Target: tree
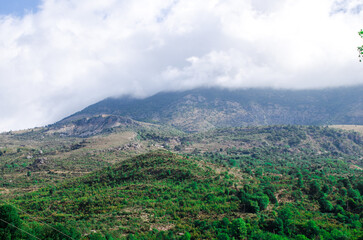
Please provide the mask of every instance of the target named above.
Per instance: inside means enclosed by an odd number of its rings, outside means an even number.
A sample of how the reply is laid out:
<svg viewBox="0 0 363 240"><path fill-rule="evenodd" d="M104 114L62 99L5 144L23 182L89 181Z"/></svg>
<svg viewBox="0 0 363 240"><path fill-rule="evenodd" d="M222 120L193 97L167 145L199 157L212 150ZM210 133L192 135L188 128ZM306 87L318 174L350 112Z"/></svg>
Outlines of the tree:
<svg viewBox="0 0 363 240"><path fill-rule="evenodd" d="M247 234L247 230L246 225L243 219L242 218L238 218L234 220L233 220L231 224L230 231L231 235L236 239L243 239L245 238Z"/></svg>
<svg viewBox="0 0 363 240"><path fill-rule="evenodd" d="M311 182L310 185L310 196L314 197L320 193L321 189L320 183L317 181L315 180Z"/></svg>
<svg viewBox="0 0 363 240"><path fill-rule="evenodd" d="M304 235L299 234L299 236L298 234L295 238L295 240L309 240L309 238L308 238Z"/></svg>
<svg viewBox="0 0 363 240"><path fill-rule="evenodd" d="M230 238L227 233L222 233L224 232L220 233L217 235L217 239L220 240L229 240Z"/></svg>
<svg viewBox="0 0 363 240"><path fill-rule="evenodd" d="M88 236L88 240L106 240L106 238L100 233L93 233L89 235Z"/></svg>
<svg viewBox="0 0 363 240"><path fill-rule="evenodd" d="M287 206L278 211L278 216L275 220L275 231L276 229L279 234L284 234L288 236L290 236L292 232L293 228L293 222L292 218L294 215L294 214L291 208Z"/></svg>
<svg viewBox="0 0 363 240"><path fill-rule="evenodd" d="M41 239L45 239L50 240L50 239L55 240L59 240L72 239L77 240L81 238L81 234L74 228L70 227L66 227L61 224L57 223L56 225L52 227L47 227L49 226L44 227L44 233L43 231L44 236L41 236Z"/></svg>
<svg viewBox="0 0 363 240"><path fill-rule="evenodd" d="M184 240L190 240L191 238L191 234L188 232L187 232L179 239Z"/></svg>
<svg viewBox="0 0 363 240"><path fill-rule="evenodd" d="M334 208L330 201L328 200L327 199L325 195L323 195L319 200L320 208L321 212L325 212L327 213L332 212Z"/></svg>
<svg viewBox="0 0 363 240"><path fill-rule="evenodd" d="M357 49L359 53L359 59L360 57L359 61L361 62L363 57L363 44L361 47L360 45ZM363 37L363 30L362 28L360 32L357 33L359 34L362 39Z"/></svg>
<svg viewBox="0 0 363 240"><path fill-rule="evenodd" d="M4 205L0 206L0 239L8 240L18 239L19 235L20 237L21 221L17 211L13 206L9 205Z"/></svg>
<svg viewBox="0 0 363 240"><path fill-rule="evenodd" d="M319 234L319 228L314 220L312 220L308 221L305 225L305 233L308 237L312 239L313 238Z"/></svg>

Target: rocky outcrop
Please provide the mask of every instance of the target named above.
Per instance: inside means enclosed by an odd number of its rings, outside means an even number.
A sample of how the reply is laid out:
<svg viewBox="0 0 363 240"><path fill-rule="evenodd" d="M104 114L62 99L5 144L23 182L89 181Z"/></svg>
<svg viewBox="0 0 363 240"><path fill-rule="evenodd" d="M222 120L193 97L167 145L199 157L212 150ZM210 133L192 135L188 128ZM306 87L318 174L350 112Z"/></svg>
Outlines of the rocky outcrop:
<svg viewBox="0 0 363 240"><path fill-rule="evenodd" d="M115 128L125 126L129 127L133 127L139 126L139 123L129 118L120 116L108 115L96 115L98 116L87 117L76 119L72 121L60 123L55 124L49 127L48 134L58 134L62 136L68 136L87 137L92 136L97 134L111 132Z"/></svg>

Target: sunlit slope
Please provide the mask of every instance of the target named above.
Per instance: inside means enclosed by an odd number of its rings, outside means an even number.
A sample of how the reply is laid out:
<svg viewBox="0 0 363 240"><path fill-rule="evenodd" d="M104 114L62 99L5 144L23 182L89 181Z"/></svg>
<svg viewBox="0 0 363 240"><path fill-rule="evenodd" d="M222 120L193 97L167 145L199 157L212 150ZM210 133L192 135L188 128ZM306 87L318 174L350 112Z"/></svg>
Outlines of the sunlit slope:
<svg viewBox="0 0 363 240"><path fill-rule="evenodd" d="M361 134L363 134L363 125L331 125L330 127L334 128L341 129L348 131L352 131L359 132Z"/></svg>
<svg viewBox="0 0 363 240"><path fill-rule="evenodd" d="M329 165L325 159L338 159L348 167L363 168L363 137L358 133L325 127L309 126L266 126L242 128L233 128L215 129L205 132L188 134L168 128L154 126L133 129L117 128L86 138L68 137L55 133L51 133L45 128L41 130L0 135L0 142L4 147L0 149L0 166L2 174L0 178L0 191L8 194L34 190L48 184L83 175L120 162L130 157L159 149L166 149L179 153L200 156L209 161L219 160L219 164L235 165L244 168L254 168L259 166L262 160L268 160L269 164L284 162L296 161L303 169L307 166L314 166L311 161L319 159Z"/></svg>
<svg viewBox="0 0 363 240"><path fill-rule="evenodd" d="M67 223L78 222L75 226L80 228L83 232L87 231L87 226L98 229L110 229L117 230L121 233L131 233L147 231L151 229L167 230L175 228L178 224L190 222L190 219L205 218L218 218L218 214L228 211L232 214L238 211L239 205L234 194L224 194L225 191L232 191L234 184L240 182L233 177L227 180L206 164L164 151L158 151L132 158L116 165L71 181L51 187L42 189L36 192L17 198L14 202L42 220L53 222L63 222ZM200 216L201 212L205 212L204 216Z"/></svg>
<svg viewBox="0 0 363 240"><path fill-rule="evenodd" d="M44 221L52 224L60 223L69 228L73 228L85 235L94 232L109 234L118 239L129 239L132 233L142 239L156 239L160 235L171 235L180 240L187 231L194 239L212 239L223 233L230 236L234 235L232 222L241 217L246 224L245 235L252 239L266 239L280 235L280 239L292 239L299 234L313 237L318 234L329 239L336 239L336 236L344 235L351 239L358 239L361 234L359 213L362 207L362 199L359 192L362 182L359 170L347 168L343 162L332 160L328 163L311 160L312 168L301 169L295 161L271 163L268 159L260 160L260 165L253 169L230 167L205 162L193 157L186 157L163 151L157 151L131 158L123 162L75 179L41 189L9 200L13 204L27 211L22 217L29 228L33 227L34 218L28 219L29 215L34 216L37 221ZM314 232L310 232L312 220L316 226Z"/></svg>

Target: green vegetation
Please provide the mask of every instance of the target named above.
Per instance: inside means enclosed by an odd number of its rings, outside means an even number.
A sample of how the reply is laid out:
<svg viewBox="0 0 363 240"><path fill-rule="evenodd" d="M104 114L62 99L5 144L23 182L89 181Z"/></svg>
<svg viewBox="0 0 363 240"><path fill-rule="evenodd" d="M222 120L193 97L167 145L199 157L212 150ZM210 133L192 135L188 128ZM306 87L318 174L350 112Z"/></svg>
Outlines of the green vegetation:
<svg viewBox="0 0 363 240"><path fill-rule="evenodd" d="M185 133L171 128L132 122L130 126L111 127L104 131L97 127L102 119L98 116L91 128L103 134L85 138L63 135L50 127L33 131L0 135L1 150L0 163L0 218L13 225L0 223L0 239L249 239L358 239L362 238L363 186L362 168L363 138L359 133L326 127L308 126L273 126L238 128L224 128L195 133ZM90 132L83 126L81 133Z"/></svg>
<svg viewBox="0 0 363 240"><path fill-rule="evenodd" d="M16 209L10 205L4 205L0 206L0 235L1 239L7 240L8 239L16 239L20 236L21 222L21 221Z"/></svg>

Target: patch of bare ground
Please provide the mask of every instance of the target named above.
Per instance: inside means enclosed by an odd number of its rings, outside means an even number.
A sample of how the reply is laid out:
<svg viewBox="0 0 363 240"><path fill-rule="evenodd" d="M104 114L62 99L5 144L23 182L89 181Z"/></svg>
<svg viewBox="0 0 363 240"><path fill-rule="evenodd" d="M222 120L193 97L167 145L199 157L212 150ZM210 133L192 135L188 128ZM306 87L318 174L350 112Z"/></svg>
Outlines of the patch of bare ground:
<svg viewBox="0 0 363 240"><path fill-rule="evenodd" d="M230 175L232 175L237 178L242 179L244 178L243 171L242 173L241 169L235 168L228 168L215 164L203 162L198 162L197 165L204 170L208 170L208 168L209 168L215 172L216 174L220 174L224 172L226 172Z"/></svg>
<svg viewBox="0 0 363 240"><path fill-rule="evenodd" d="M352 164L350 166L351 169L361 170L362 172L363 168L360 167L356 165Z"/></svg>
<svg viewBox="0 0 363 240"><path fill-rule="evenodd" d="M167 231L175 227L175 225L173 224L152 224L150 227L150 231L154 229L157 229L159 231Z"/></svg>
<svg viewBox="0 0 363 240"><path fill-rule="evenodd" d="M0 188L0 194L7 194L11 191L9 189L5 188Z"/></svg>
<svg viewBox="0 0 363 240"><path fill-rule="evenodd" d="M350 131L355 131L360 133L363 134L363 125L332 125L328 127L339 129Z"/></svg>
<svg viewBox="0 0 363 240"><path fill-rule="evenodd" d="M73 175L77 176L80 175L92 173L89 171L68 171L62 170L64 171L60 170L51 170L47 172L50 174L62 174Z"/></svg>
<svg viewBox="0 0 363 240"><path fill-rule="evenodd" d="M224 167L219 165L205 162L199 162L198 161L197 166L206 171L212 170L215 174L219 175L226 172L229 173L227 174L236 180L238 180L234 183L234 187L236 190L241 189L244 187L245 183L251 179L251 177L246 174L240 169L235 167L229 168Z"/></svg>
<svg viewBox="0 0 363 240"><path fill-rule="evenodd" d="M0 201L2 200L4 203L4 200L13 198L17 196L23 195L25 193L33 192L39 189L39 187L33 186L29 186L31 187L21 188L11 188L9 189L5 188L1 188L0 191L0 197L1 195Z"/></svg>
<svg viewBox="0 0 363 240"><path fill-rule="evenodd" d="M275 195L275 196L279 203L283 203L294 202L294 201L290 195L286 193L287 189L280 189Z"/></svg>
<svg viewBox="0 0 363 240"><path fill-rule="evenodd" d="M133 141L135 138L137 134L135 132L127 131L128 132L124 132L112 134L105 136L97 136L90 138L91 143L88 148L87 146L86 148L99 149L105 149L114 147L118 147L129 143Z"/></svg>

